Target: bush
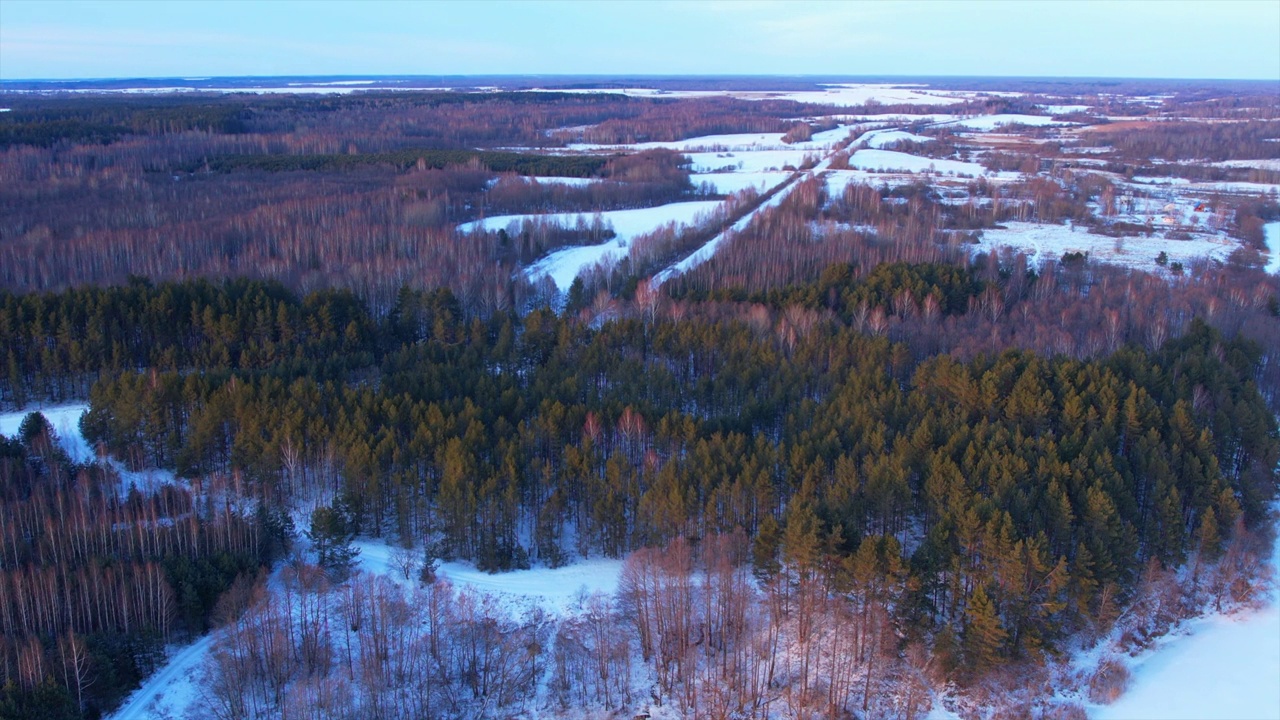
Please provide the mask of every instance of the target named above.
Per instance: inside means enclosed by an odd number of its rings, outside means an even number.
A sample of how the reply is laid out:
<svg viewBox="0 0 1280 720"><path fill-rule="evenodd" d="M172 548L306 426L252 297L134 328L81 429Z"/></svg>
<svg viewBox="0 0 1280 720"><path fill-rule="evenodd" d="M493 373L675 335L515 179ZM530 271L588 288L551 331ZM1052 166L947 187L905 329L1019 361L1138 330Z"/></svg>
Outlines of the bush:
<svg viewBox="0 0 1280 720"><path fill-rule="evenodd" d="M1119 661L1110 658L1101 662L1098 668L1090 678L1088 685L1088 696L1091 702L1102 704L1110 704L1120 697L1130 685L1131 675L1127 667Z"/></svg>

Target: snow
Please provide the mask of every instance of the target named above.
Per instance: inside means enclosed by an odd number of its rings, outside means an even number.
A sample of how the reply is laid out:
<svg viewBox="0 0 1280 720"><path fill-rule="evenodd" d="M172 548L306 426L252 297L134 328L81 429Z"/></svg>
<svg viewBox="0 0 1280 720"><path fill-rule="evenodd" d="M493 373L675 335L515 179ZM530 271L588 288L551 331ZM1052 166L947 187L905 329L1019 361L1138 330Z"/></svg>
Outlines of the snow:
<svg viewBox="0 0 1280 720"><path fill-rule="evenodd" d="M686 153L692 162L692 172L699 173L730 171L751 172L780 171L785 167L799 168L807 158L813 157L815 153L801 149L788 150L756 150L740 152L704 152Z"/></svg>
<svg viewBox="0 0 1280 720"><path fill-rule="evenodd" d="M711 258L722 244L747 227L756 215L766 209L777 206L799 182L794 182L742 217L731 226L711 239L688 256L663 270L654 276L653 282L658 285L677 275L682 274L702 264Z"/></svg>
<svg viewBox="0 0 1280 720"><path fill-rule="evenodd" d="M215 640L217 633L209 633L191 644L179 649L172 649L168 662L151 675L125 702L114 714L108 716L109 720L148 720L152 718L175 718L184 717L196 698L199 690L197 675Z"/></svg>
<svg viewBox="0 0 1280 720"><path fill-rule="evenodd" d="M1200 234L1193 235L1193 240L1170 240L1161 236L1116 238L1090 233L1082 228L1073 231L1071 226L1020 222L1006 222L1003 229L985 229L976 248L987 251L1006 246L1027 253L1033 266L1038 266L1048 260L1058 260L1065 252L1087 252L1090 259L1152 272L1165 272L1164 268L1156 264L1155 259L1160 252L1165 252L1170 262L1176 261L1184 263L1201 258L1215 258L1223 261L1239 246L1230 239Z"/></svg>
<svg viewBox="0 0 1280 720"><path fill-rule="evenodd" d="M917 177L904 173L893 174L881 173L874 173L861 170L833 170L823 173L827 188L828 198L834 198L842 195L846 187L851 184L864 184L879 188L884 185L892 188L911 184L918 181Z"/></svg>
<svg viewBox="0 0 1280 720"><path fill-rule="evenodd" d="M47 407L37 407L15 412L0 414L0 434L11 438L17 435L22 421L30 412L37 411L44 416L57 434L59 443L73 462L84 463L93 459L94 453L80 431L79 420L88 409L88 404L78 403Z"/></svg>
<svg viewBox="0 0 1280 720"><path fill-rule="evenodd" d="M805 91L782 93L774 93L760 99L771 99L792 100L803 103L849 106L863 105L872 100L884 105L944 105L962 102L965 98L962 93L951 94L944 91L925 91L915 87L887 84L857 84L836 84L828 86L825 91Z"/></svg>
<svg viewBox="0 0 1280 720"><path fill-rule="evenodd" d="M578 599L597 592L612 595L616 593L622 566L622 560L588 559L558 568L536 568L499 573L486 573L467 563L457 562L443 562L436 569L437 577L446 579L457 588L464 587L519 604L532 603L559 614L567 614L577 603ZM377 541L361 540L352 544L361 551L357 561L360 569L374 574L385 575L403 582L403 575L391 562L392 546Z"/></svg>
<svg viewBox="0 0 1280 720"><path fill-rule="evenodd" d="M1059 105L1047 104L1036 106L1048 113L1054 115L1061 115L1088 111L1092 107L1088 105L1070 104Z"/></svg>
<svg viewBox="0 0 1280 720"><path fill-rule="evenodd" d="M931 172L946 174L980 176L989 172L981 164L924 157L894 151L873 149L856 151L849 159L849 167L864 170L879 170L924 173Z"/></svg>
<svg viewBox="0 0 1280 720"><path fill-rule="evenodd" d="M490 182L490 187L501 182L515 182L527 184L537 183L542 185L553 184L571 186L585 186L606 181L598 178L564 177L551 176L503 176Z"/></svg>
<svg viewBox="0 0 1280 720"><path fill-rule="evenodd" d="M1129 666L1133 676L1131 688L1112 705L1095 709L1093 717L1099 720L1203 720L1213 718L1227 720L1280 719L1280 586L1273 585L1271 601L1265 609L1230 615L1216 615L1200 618L1186 625L1185 634L1171 637ZM1270 559L1280 578L1280 541L1279 537Z"/></svg>
<svg viewBox="0 0 1280 720"><path fill-rule="evenodd" d="M1213 163L1210 164L1218 167L1237 168L1254 168L1275 171L1280 171L1280 159L1249 159L1245 160L1231 160Z"/></svg>
<svg viewBox="0 0 1280 720"><path fill-rule="evenodd" d="M949 91L927 91L918 86L870 83L842 83L825 85L823 90L791 91L770 91L690 90L668 91L650 88L576 88L572 89L538 88L533 92L605 93L647 98L690 98L726 96L744 100L789 100L802 103L836 106L859 106L874 100L884 105L945 105L958 103L978 95L978 93ZM1019 93L986 93L990 95L1016 95Z"/></svg>
<svg viewBox="0 0 1280 720"><path fill-rule="evenodd" d="M781 171L768 171L755 173L737 172L707 173L691 174L690 180L696 189L704 182L715 188L715 192L722 194L731 194L739 192L749 187L763 193L784 182L791 177L792 173Z"/></svg>
<svg viewBox="0 0 1280 720"><path fill-rule="evenodd" d="M882 130L869 133L861 137L858 141L865 141L871 148L880 149L901 141L908 141L921 143L930 142L932 138L900 130Z"/></svg>
<svg viewBox="0 0 1280 720"><path fill-rule="evenodd" d="M1265 268L1266 272L1273 274L1280 272L1280 222L1272 222L1264 225L1264 232L1265 242L1268 249L1268 261Z"/></svg>
<svg viewBox="0 0 1280 720"><path fill-rule="evenodd" d="M649 208L603 212L599 214L603 221L612 225L616 236L610 241L596 245L568 247L549 254L526 269L526 275L531 278L550 276L560 291L566 291L580 272L598 263L608 255L622 256L626 254L629 242L636 237L653 231L667 224L690 225L707 216L720 205L720 201L697 201L670 204ZM554 221L572 228L580 219L587 224L593 223L594 215L574 213L556 213L541 215L511 215L497 216L463 224L458 229L463 232L485 229L492 231L519 226L526 219L540 219Z"/></svg>
<svg viewBox="0 0 1280 720"><path fill-rule="evenodd" d="M1004 126L1016 124L1036 127L1063 126L1074 124L1063 121L1055 121L1051 117L1045 116L1018 114L998 114L994 115L978 116L942 123L938 126L947 126L962 127L974 130L989 131Z"/></svg>
<svg viewBox="0 0 1280 720"><path fill-rule="evenodd" d="M850 131L848 127L842 126L814 134L809 141L790 143L783 142L784 133L745 133L702 136L681 140L609 145L605 144L579 143L566 145L566 150L590 152L629 150L638 151L657 149L666 149L684 152L699 150L740 151L763 150L819 150L826 149L848 137Z"/></svg>

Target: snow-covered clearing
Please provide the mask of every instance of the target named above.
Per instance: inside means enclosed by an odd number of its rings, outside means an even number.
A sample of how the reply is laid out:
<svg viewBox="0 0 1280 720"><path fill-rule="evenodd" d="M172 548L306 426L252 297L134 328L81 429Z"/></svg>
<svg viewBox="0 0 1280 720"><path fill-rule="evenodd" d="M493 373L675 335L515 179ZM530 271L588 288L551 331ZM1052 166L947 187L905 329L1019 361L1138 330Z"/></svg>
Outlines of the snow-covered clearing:
<svg viewBox="0 0 1280 720"><path fill-rule="evenodd" d="M1265 268L1266 272L1274 274L1280 271L1280 222L1274 222L1264 225L1264 231L1265 242L1268 249L1268 261Z"/></svg>
<svg viewBox="0 0 1280 720"><path fill-rule="evenodd" d="M740 172L702 173L691 174L690 180L695 188L700 188L704 182L714 189L714 192L727 195L736 193L751 187L761 194L781 184L791 177L792 173L785 171L766 171L753 173Z"/></svg>
<svg viewBox="0 0 1280 720"><path fill-rule="evenodd" d="M1249 159L1247 160L1231 160L1212 163L1211 166L1233 168L1255 168L1276 171L1280 171L1280 159Z"/></svg>
<svg viewBox="0 0 1280 720"><path fill-rule="evenodd" d="M939 123L938 126L961 127L973 130L988 131L1004 126L1013 125L1022 125L1038 127L1055 126L1065 126L1074 124L1063 121L1056 121L1048 116L1017 114L996 114L992 115L970 117L948 122Z"/></svg>
<svg viewBox="0 0 1280 720"><path fill-rule="evenodd" d="M578 152L641 151L656 149L666 149L684 152L701 150L722 151L793 150L824 150L848 137L850 133L850 127L842 126L814 134L809 141L789 143L783 141L784 133L744 133L694 137L682 140L610 145L583 143L568 144L566 150Z"/></svg>
<svg viewBox="0 0 1280 720"><path fill-rule="evenodd" d="M564 614L572 610L579 599L598 592L610 595L616 594L622 566L622 560L590 559L557 568L537 568L492 574L481 571L468 563L454 562L441 563L436 570L437 577L445 579L458 588L466 588L504 600L516 606L536 605L556 614ZM360 552L357 561L360 569L373 574L383 575L404 582L404 575L394 565L392 558L393 547L382 542L363 540L352 543Z"/></svg>
<svg viewBox="0 0 1280 720"><path fill-rule="evenodd" d="M1280 718L1280 586L1273 585L1271 601L1265 609L1229 615L1213 615L1195 619L1129 664L1134 679L1131 688L1112 705L1093 708L1092 716L1098 720L1244 720ZM1276 542L1271 559L1276 576L1280 579L1280 542Z"/></svg>
<svg viewBox="0 0 1280 720"><path fill-rule="evenodd" d="M828 197L833 198L840 196L849 184L863 184L870 185L878 189L883 186L893 188L913 184L920 179L911 173L878 173L861 170L829 170L823 174L827 189Z"/></svg>
<svg viewBox="0 0 1280 720"><path fill-rule="evenodd" d="M814 151L790 149L791 150L760 150L686 153L692 163L691 169L695 173L722 172L746 172L750 173L782 170L789 167L794 169L802 166L806 159L820 155Z"/></svg>
<svg viewBox="0 0 1280 720"><path fill-rule="evenodd" d="M1197 235L1191 240L1171 240L1161 236L1116 238L1090 233L1082 228L1073 230L1072 226L1021 222L1006 222L1003 229L985 229L976 249L988 251L1009 247L1026 253L1032 266L1038 266L1048 260L1058 260L1066 252L1087 252L1090 259L1158 273L1166 271L1154 261L1160 252L1165 252L1170 263L1176 261L1184 264L1200 258L1224 260L1239 246L1235 241L1217 236Z"/></svg>
<svg viewBox="0 0 1280 720"><path fill-rule="evenodd" d="M1091 106L1078 104L1067 104L1061 105L1043 104L1036 106L1044 111L1053 115L1061 115L1088 111Z"/></svg>
<svg viewBox="0 0 1280 720"><path fill-rule="evenodd" d="M566 291L580 272L596 264L607 255L624 256L631 239L672 223L678 226L695 224L720 205L720 201L697 201L670 204L649 208L599 212L602 221L612 226L616 236L610 241L596 245L564 248L548 255L527 268L526 275L531 278L549 275L561 291ZM543 220L556 222L569 227L575 226L580 220L588 226L594 222L595 215L576 213L556 213L540 215L504 215L471 222L459 226L459 231L468 232L483 229L493 231L500 229L519 230L519 224L526 220Z"/></svg>
<svg viewBox="0 0 1280 720"><path fill-rule="evenodd" d="M490 187L502 183L519 183L527 185L535 184L546 185L586 186L607 181L599 178L564 177L554 176L525 176L511 175L498 178L490 182Z"/></svg>
<svg viewBox="0 0 1280 720"><path fill-rule="evenodd" d="M856 169L876 171L951 174L978 177L990 172L980 164L951 160L929 158L888 150L869 149L856 151L849 159L849 166Z"/></svg>
<svg viewBox="0 0 1280 720"><path fill-rule="evenodd" d="M84 402L46 407L33 407L20 411L0 414L0 434L11 438L16 436L24 418L32 412L38 411L44 416L57 435L59 444L73 462L83 463L93 459L94 453L80 431L79 426L80 419L89 408Z"/></svg>
<svg viewBox="0 0 1280 720"><path fill-rule="evenodd" d="M866 142L870 148L881 149L901 141L909 141L921 143L930 142L932 138L911 133L903 130L891 129L873 131L862 136L857 141Z"/></svg>
<svg viewBox="0 0 1280 720"><path fill-rule="evenodd" d="M620 94L633 97L656 98L691 98L725 96L746 100L790 100L801 103L837 106L859 106L874 100L883 105L945 105L954 104L982 95L1016 95L1020 93L980 93L964 91L924 90L924 86L869 83L841 83L824 85L824 89L803 91L663 90L651 88L575 88L571 89L539 88L532 92L555 92L589 94L594 93Z"/></svg>

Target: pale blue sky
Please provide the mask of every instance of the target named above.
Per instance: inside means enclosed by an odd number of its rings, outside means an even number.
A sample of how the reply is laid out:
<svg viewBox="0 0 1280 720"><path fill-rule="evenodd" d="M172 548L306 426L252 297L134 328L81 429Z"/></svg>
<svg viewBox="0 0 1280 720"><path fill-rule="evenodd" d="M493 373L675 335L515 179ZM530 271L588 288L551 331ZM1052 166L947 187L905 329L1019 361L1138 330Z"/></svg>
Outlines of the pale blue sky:
<svg viewBox="0 0 1280 720"><path fill-rule="evenodd" d="M0 79L272 75L481 74L746 74L1074 76L1280 79L1280 0L1156 1L844 2L632 2L623 0L551 2L354 2L114 1L0 0Z"/></svg>

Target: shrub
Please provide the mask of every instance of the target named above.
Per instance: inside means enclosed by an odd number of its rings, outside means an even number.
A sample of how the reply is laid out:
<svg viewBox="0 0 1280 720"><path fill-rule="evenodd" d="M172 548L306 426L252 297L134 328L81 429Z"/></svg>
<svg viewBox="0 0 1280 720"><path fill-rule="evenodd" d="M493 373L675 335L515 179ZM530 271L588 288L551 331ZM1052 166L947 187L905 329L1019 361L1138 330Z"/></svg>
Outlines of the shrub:
<svg viewBox="0 0 1280 720"><path fill-rule="evenodd" d="M1101 704L1110 704L1120 697L1128 687L1131 679L1131 675L1127 667L1119 661L1109 658L1101 662L1098 668L1090 678L1088 685L1088 696L1090 701Z"/></svg>

